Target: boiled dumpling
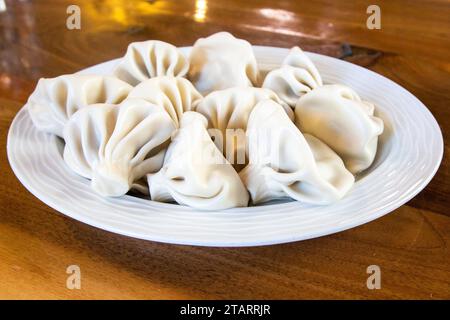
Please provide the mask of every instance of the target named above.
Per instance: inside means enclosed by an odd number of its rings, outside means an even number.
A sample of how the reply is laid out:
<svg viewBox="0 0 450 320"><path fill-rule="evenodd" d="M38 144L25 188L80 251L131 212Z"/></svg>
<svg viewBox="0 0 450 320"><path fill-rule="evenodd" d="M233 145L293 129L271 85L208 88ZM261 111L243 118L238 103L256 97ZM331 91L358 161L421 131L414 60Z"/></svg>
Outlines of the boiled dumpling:
<svg viewBox="0 0 450 320"><path fill-rule="evenodd" d="M236 38L228 32L219 32L208 37L199 39L195 42L190 55L190 67L188 76L198 90L204 95L214 91L237 86L257 86L259 73L256 60L250 43L244 40Z"/></svg>
<svg viewBox="0 0 450 320"><path fill-rule="evenodd" d="M201 95L190 82L190 81L184 78L178 77L163 76L150 79L143 82L138 85L130 92L129 97L132 98L142 98L154 104L163 106L178 126L179 120L181 116L184 112L193 110L202 97Z"/></svg>
<svg viewBox="0 0 450 320"><path fill-rule="evenodd" d="M298 101L295 109L296 123L302 132L311 134L323 141L333 149L343 160L348 170L355 174L364 170L372 164L377 150L378 137L383 131L383 121L379 118L374 116L374 105L361 99L351 88L341 85L325 85L314 90L301 97Z"/></svg>
<svg viewBox="0 0 450 320"><path fill-rule="evenodd" d="M64 151L64 159L70 168L78 174L91 180L91 186L98 193L105 196L121 196L128 192L132 187L144 191L138 182L149 173L158 171L162 166L165 150L176 127L171 118L163 108L141 99L127 99L119 105L98 104L81 109L71 117L64 129L64 137L66 144Z"/></svg>
<svg viewBox="0 0 450 320"><path fill-rule="evenodd" d="M162 169L155 174L148 174L148 180L150 195L152 200L165 202L174 200L180 204L187 205L197 209L216 210L238 207L247 206L249 198L245 188L237 173L221 154L212 141L207 131L207 119L197 112L187 112L182 115L180 128L176 133L167 151Z"/></svg>
<svg viewBox="0 0 450 320"><path fill-rule="evenodd" d="M129 84L111 76L87 75L82 75L75 74L71 75L64 75L54 78L44 78L40 79L34 91L28 99L27 106L30 116L34 124L39 130L55 134L61 137L63 134L63 128L69 117L81 108L91 104L101 103L116 104L125 99L132 88Z"/></svg>
<svg viewBox="0 0 450 320"><path fill-rule="evenodd" d="M196 110L204 115L208 120L208 125L210 129L210 134L215 138L214 142L226 157L229 162L232 163L237 171L243 168L246 162L245 157L245 131L247 127L248 118L251 112L257 103L264 100L272 100L283 105L285 112L290 119L293 119L294 115L290 107L282 102L275 93L268 89L249 87L250 88L236 87L223 90L212 92L198 103Z"/></svg>
<svg viewBox="0 0 450 320"><path fill-rule="evenodd" d="M263 83L262 87L273 90L282 100L294 108L298 98L315 88L323 84L321 77L317 69L313 63L299 47L293 47L290 51L288 55L284 60L281 67L273 70L267 74Z"/></svg>
<svg viewBox="0 0 450 320"><path fill-rule="evenodd" d="M129 83L134 86L147 79L159 76L185 76L189 68L189 63L182 53L174 46L168 43L156 40L148 40L150 41L136 42L130 44L125 55L119 63L114 72L117 77Z"/></svg>
<svg viewBox="0 0 450 320"><path fill-rule="evenodd" d="M288 117L281 106L272 101L261 101L253 110L250 116L247 128L249 163L239 174L250 193L253 203L256 204L287 196L305 203L323 205L332 203L340 199L347 193L354 183L354 177L345 167L342 160L326 145L318 139L309 135L303 135Z"/></svg>
<svg viewBox="0 0 450 320"><path fill-rule="evenodd" d="M289 53L284 60L282 64L292 66L292 67L305 69L314 79L317 85L321 86L323 84L320 74L315 66L305 53L297 46L290 49Z"/></svg>
<svg viewBox="0 0 450 320"><path fill-rule="evenodd" d="M268 73L261 87L270 89L277 93L280 98L290 106L294 108L299 97L317 87L317 83L310 73L304 69L300 68L296 68L288 65L285 65Z"/></svg>

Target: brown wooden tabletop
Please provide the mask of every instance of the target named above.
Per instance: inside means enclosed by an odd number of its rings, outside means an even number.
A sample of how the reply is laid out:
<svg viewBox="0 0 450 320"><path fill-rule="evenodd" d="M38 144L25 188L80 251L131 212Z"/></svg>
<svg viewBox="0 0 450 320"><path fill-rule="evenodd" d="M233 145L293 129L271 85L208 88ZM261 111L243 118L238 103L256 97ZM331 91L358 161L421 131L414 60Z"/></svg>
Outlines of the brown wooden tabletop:
<svg viewBox="0 0 450 320"><path fill-rule="evenodd" d="M368 30L366 8L374 1L333 1L179 0L175 1L103 0L0 0L0 173L0 298L88 299L92 298L203 299L234 298L238 299L365 298L450 298L450 217L449 204L450 178L447 137L450 132L450 2L442 0L420 1L375 1L381 7L381 30ZM441 127L445 143L444 159L434 179L422 192L407 204L378 220L344 232L312 240L280 245L246 248L212 248L171 245L138 240L100 230L69 218L48 207L26 190L11 171L6 154L6 138L11 121L26 100L40 77L52 77L71 72L123 55L129 42L151 39L163 40L180 46L191 45L197 38L224 30L258 45L289 47L298 45L307 50L345 59L375 71L397 82L415 95L431 110ZM77 4L81 10L81 30L67 30L67 6ZM381 271L381 289L368 290L366 268L377 264ZM81 289L67 289L68 265L78 265L81 270Z"/></svg>

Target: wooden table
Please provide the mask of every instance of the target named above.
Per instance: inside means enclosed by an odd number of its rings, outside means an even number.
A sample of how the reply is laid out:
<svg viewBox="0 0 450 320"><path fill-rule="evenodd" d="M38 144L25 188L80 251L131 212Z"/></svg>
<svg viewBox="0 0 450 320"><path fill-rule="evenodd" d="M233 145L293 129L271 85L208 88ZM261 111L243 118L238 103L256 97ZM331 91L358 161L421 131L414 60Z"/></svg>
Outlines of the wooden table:
<svg viewBox="0 0 450 320"><path fill-rule="evenodd" d="M9 126L14 116L24 103L40 77L53 77L124 55L128 42L149 39L159 39L178 45L191 45L196 38L224 29L255 44L288 47L299 45L304 49L346 59L380 73L402 85L426 104L439 122L445 139L450 132L450 3L446 1L376 1L381 7L381 30L370 30L366 28L367 6L373 1L264 1L246 0L210 1L56 0L26 1L6 0L6 11L0 12L0 144L2 151L0 157L0 298L82 298L138 298L161 299L194 298L284 298L288 299L307 298L450 298L450 227L449 194L450 162L448 156L449 144L445 140L445 156L439 171L427 188L406 205L378 220L348 231L312 240L282 245L248 248L209 248L171 245L137 240L100 230L68 218L45 205L26 190L15 177L9 166L6 155L6 139ZM81 266L81 290L66 289L66 267L74 264ZM66 29L67 8L69 4L78 4L81 9L81 30ZM382 276L381 290L369 290L366 285L368 265L379 265Z"/></svg>

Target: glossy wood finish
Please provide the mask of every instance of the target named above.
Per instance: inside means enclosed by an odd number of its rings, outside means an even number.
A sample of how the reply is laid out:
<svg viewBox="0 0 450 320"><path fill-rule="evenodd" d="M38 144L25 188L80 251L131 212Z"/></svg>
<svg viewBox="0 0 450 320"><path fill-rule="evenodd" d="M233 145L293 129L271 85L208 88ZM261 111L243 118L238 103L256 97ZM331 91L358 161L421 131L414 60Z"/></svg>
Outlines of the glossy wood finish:
<svg viewBox="0 0 450 320"><path fill-rule="evenodd" d="M169 298L371 298L450 298L450 219L449 204L450 176L449 145L446 139L450 132L450 18L450 3L446 1L377 1L382 11L382 30L368 30L365 25L367 6L373 1L259 1L253 0L211 1L55 0L26 1L6 0L6 11L0 13L0 149L1 183L0 188L0 298ZM13 175L6 157L6 137L10 123L33 89L38 78L70 73L91 65L123 55L128 42L147 39L160 39L178 45L191 45L196 38L221 30L227 30L256 44L290 47L298 44L304 49L346 59L369 68L397 82L412 92L427 105L439 122L445 138L445 155L440 170L427 188L406 205L380 219L360 227L327 237L290 244L253 248L206 248L171 245L142 241L105 232L70 219L46 206L28 192ZM67 6L75 2L81 6L82 29L70 31L65 28ZM82 290L66 289L66 267L72 264L80 265L82 274ZM369 291L366 286L366 267L374 264L380 266L382 273L382 289Z"/></svg>

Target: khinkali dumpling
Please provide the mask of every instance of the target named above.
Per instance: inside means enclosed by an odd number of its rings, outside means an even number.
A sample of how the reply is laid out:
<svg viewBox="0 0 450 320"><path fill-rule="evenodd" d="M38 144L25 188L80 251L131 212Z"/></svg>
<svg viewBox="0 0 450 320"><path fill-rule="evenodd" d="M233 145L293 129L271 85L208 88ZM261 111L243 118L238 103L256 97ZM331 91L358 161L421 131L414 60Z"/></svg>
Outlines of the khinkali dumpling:
<svg viewBox="0 0 450 320"><path fill-rule="evenodd" d="M64 159L70 168L78 174L91 180L91 186L98 193L105 196L121 196L128 192L132 187L144 191L138 180L145 178L146 174L159 170L162 166L165 150L176 127L174 123L163 107L158 106L141 99L127 99L119 105L98 104L81 109L71 117L64 129L64 137L66 144L64 151Z"/></svg>
<svg viewBox="0 0 450 320"><path fill-rule="evenodd" d="M190 56L190 67L188 76L198 90L204 95L214 91L237 86L256 86L258 83L258 78L259 74L256 60L250 43L244 40L236 38L228 32L220 32L205 38L201 38L196 41L192 49Z"/></svg>
<svg viewBox="0 0 450 320"><path fill-rule="evenodd" d="M141 42L134 42L129 45L126 53L119 63L114 72L117 77L129 83L134 86L147 79L159 76L185 76L189 68L189 63L182 53L174 46L168 43L156 40L150 40Z"/></svg>
<svg viewBox="0 0 450 320"><path fill-rule="evenodd" d="M340 199L347 193L354 183L354 177L345 167L342 160L326 145L318 139L309 135L303 135L288 117L281 106L272 101L261 101L253 110L250 116L247 128L249 163L239 174L250 193L254 204L268 201L274 199L288 196L296 200L306 203L323 205L332 203Z"/></svg>
<svg viewBox="0 0 450 320"><path fill-rule="evenodd" d="M212 92L201 100L197 106L196 111L204 115L208 120L208 127L219 131L214 133L215 130L210 130L210 134L215 138L214 142L226 157L229 162L232 163L237 171L243 168L246 162L245 157L245 151L246 145L245 133L249 116L256 104L261 101L266 100L272 100L283 105L285 112L290 119L294 119L294 114L291 108L287 105L283 103L273 91L267 89L251 87L246 88L242 87L236 87L223 90Z"/></svg>
<svg viewBox="0 0 450 320"><path fill-rule="evenodd" d="M323 141L335 151L343 160L348 170L355 174L364 170L370 166L374 159L377 149L378 136L383 132L383 121L379 118L374 116L374 105L361 99L351 88L341 85L325 85L314 90L301 97L298 101L295 109L296 123L302 132L311 134Z"/></svg>
<svg viewBox="0 0 450 320"><path fill-rule="evenodd" d="M279 97L293 108L294 108L299 97L317 87L323 85L321 77L317 69L313 63L299 47L293 47L290 51L288 55L284 60L281 67L273 70L267 74L263 83L262 87L273 90Z"/></svg>
<svg viewBox="0 0 450 320"><path fill-rule="evenodd" d="M154 104L163 106L178 126L180 117L184 112L193 110L202 97L200 93L195 88L190 81L184 78L178 77L163 76L150 79L143 82L138 85L130 92L129 97L132 98L142 98Z"/></svg>
<svg viewBox="0 0 450 320"><path fill-rule="evenodd" d="M163 166L160 171L155 174L148 174L148 180L150 195L152 200L165 202L174 200L179 203L199 209L216 210L238 207L247 206L249 198L248 193L237 173L227 161L213 143L207 131L207 119L197 112L185 112L181 118L181 126L174 136L166 154Z"/></svg>
<svg viewBox="0 0 450 320"><path fill-rule="evenodd" d="M63 133L63 128L69 117L81 108L91 104L101 103L116 104L125 99L132 88L129 84L111 76L87 75L82 75L74 74L72 75L64 75L53 78L44 78L40 79L34 91L30 96L27 103L27 107L31 118L34 124L39 130L55 134L62 137Z"/></svg>

